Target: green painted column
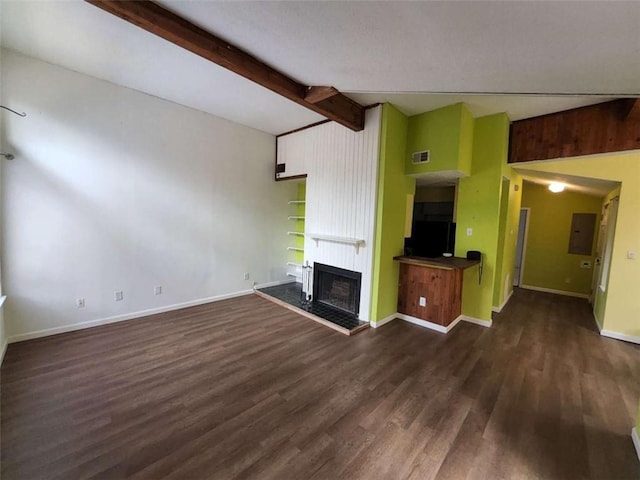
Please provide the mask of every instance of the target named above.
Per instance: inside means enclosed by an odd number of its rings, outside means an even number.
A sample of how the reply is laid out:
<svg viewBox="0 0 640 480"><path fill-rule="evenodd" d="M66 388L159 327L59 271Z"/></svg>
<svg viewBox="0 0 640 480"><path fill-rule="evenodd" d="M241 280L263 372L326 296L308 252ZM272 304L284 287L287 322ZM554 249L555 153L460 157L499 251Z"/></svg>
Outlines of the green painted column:
<svg viewBox="0 0 640 480"><path fill-rule="evenodd" d="M455 256L465 257L468 250L478 250L482 252L484 262L481 281L479 281L478 267L465 270L463 285L462 314L479 320L490 321L491 317L498 258L500 222L500 205L503 170L507 160L508 146L509 120L505 113L492 115L475 119L472 155L471 175L460 179L458 189Z"/></svg>
<svg viewBox="0 0 640 480"><path fill-rule="evenodd" d="M415 179L405 175L405 165L407 129L408 122L407 117L390 104L384 104L382 112L377 201L376 224L373 272L373 284L371 314L371 321L379 321L397 312L397 296L399 267L392 257L403 254L405 223L407 212L407 195L413 195L415 191Z"/></svg>

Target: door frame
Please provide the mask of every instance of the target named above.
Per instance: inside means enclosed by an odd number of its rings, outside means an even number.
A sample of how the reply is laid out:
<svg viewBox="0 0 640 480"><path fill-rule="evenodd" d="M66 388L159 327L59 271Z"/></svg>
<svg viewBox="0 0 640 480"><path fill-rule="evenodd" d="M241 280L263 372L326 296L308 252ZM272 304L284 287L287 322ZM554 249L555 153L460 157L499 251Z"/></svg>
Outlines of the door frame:
<svg viewBox="0 0 640 480"><path fill-rule="evenodd" d="M524 275L524 267L525 263L530 219L531 209L530 207L520 207L520 218L523 211L526 211L525 222L523 237L521 248L522 251L521 256L520 269L517 281L517 285L519 288L522 284L522 280ZM519 239L519 234L516 240L516 259L518 254L518 250L520 246L518 241ZM520 219L519 217L518 228L518 232L520 228Z"/></svg>

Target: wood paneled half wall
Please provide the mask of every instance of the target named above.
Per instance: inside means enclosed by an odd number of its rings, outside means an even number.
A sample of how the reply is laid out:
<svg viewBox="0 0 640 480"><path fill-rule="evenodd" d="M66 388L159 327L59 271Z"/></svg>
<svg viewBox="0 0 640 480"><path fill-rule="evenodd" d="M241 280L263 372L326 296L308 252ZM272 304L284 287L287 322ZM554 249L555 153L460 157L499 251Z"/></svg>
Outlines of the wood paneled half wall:
<svg viewBox="0 0 640 480"><path fill-rule="evenodd" d="M514 122L511 125L510 140L509 163L523 162L640 149L640 98L625 98Z"/></svg>

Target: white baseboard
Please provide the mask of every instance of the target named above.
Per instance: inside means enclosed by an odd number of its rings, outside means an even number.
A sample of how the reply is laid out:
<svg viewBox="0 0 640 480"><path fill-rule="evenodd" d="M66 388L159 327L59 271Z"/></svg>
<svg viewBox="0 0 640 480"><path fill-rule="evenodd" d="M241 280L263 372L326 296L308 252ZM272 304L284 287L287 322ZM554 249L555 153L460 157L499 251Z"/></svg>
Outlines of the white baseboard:
<svg viewBox="0 0 640 480"><path fill-rule="evenodd" d="M370 322L370 326L374 328L378 328L392 321L397 318L398 318L398 315L399 314L395 313L378 321L372 321Z"/></svg>
<svg viewBox="0 0 640 480"><path fill-rule="evenodd" d="M508 303L514 292L515 291L511 290L507 297L499 307L492 307L492 311L499 314L506 305Z"/></svg>
<svg viewBox="0 0 640 480"><path fill-rule="evenodd" d="M283 280L282 280L264 283L262 284L258 284L254 285L254 289L266 288L269 287L282 285L295 282L299 283L301 283L296 281L298 280L294 280L291 278Z"/></svg>
<svg viewBox="0 0 640 480"><path fill-rule="evenodd" d="M638 436L638 432L635 426L632 430L632 434L631 434L634 446L639 460L640 460L640 437Z"/></svg>
<svg viewBox="0 0 640 480"><path fill-rule="evenodd" d="M492 327L492 320L484 320L464 315L461 315L461 320L478 325L488 328Z"/></svg>
<svg viewBox="0 0 640 480"><path fill-rule="evenodd" d="M398 313L396 318L399 318L410 323L418 325L441 333L447 333L447 328L443 326L408 315Z"/></svg>
<svg viewBox="0 0 640 480"><path fill-rule="evenodd" d="M492 321L483 320L463 315L459 315L453 322L446 327L408 315L398 313L390 317L396 318L442 333L449 333L459 322L464 321L483 326L488 328L492 326Z"/></svg>
<svg viewBox="0 0 640 480"><path fill-rule="evenodd" d="M600 331L601 336L638 344L640 344L640 336L636 336L628 335L604 329Z"/></svg>
<svg viewBox="0 0 640 480"><path fill-rule="evenodd" d="M589 295L580 293L565 291L534 286L521 284L520 288L537 291L567 296L581 298L589 300Z"/></svg>
<svg viewBox="0 0 640 480"><path fill-rule="evenodd" d="M119 322L153 315L204 304L233 298L254 293L252 289L200 299L191 301L150 309L84 322L30 332L12 336L7 339L8 343L13 343L67 332L89 328L96 326Z"/></svg>
<svg viewBox="0 0 640 480"><path fill-rule="evenodd" d="M1 366L4 359L5 354L8 346L8 341L5 341L3 345L2 344L2 349L0 353L0 366Z"/></svg>

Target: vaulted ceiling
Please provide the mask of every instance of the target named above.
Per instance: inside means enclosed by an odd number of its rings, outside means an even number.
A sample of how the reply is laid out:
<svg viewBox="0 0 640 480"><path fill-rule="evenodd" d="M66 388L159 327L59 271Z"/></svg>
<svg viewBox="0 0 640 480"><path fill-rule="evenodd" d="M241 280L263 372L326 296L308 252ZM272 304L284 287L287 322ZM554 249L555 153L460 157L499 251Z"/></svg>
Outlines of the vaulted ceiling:
<svg viewBox="0 0 640 480"><path fill-rule="evenodd" d="M504 111L514 120L625 96L640 96L640 2L395 2L260 1L256 2L166 1L156 2L244 50L305 85L332 85L362 104L389 100L409 115L464 100L476 116ZM321 120L321 116L214 64L80 0L62 2L0 1L2 46L59 65L275 134Z"/></svg>

